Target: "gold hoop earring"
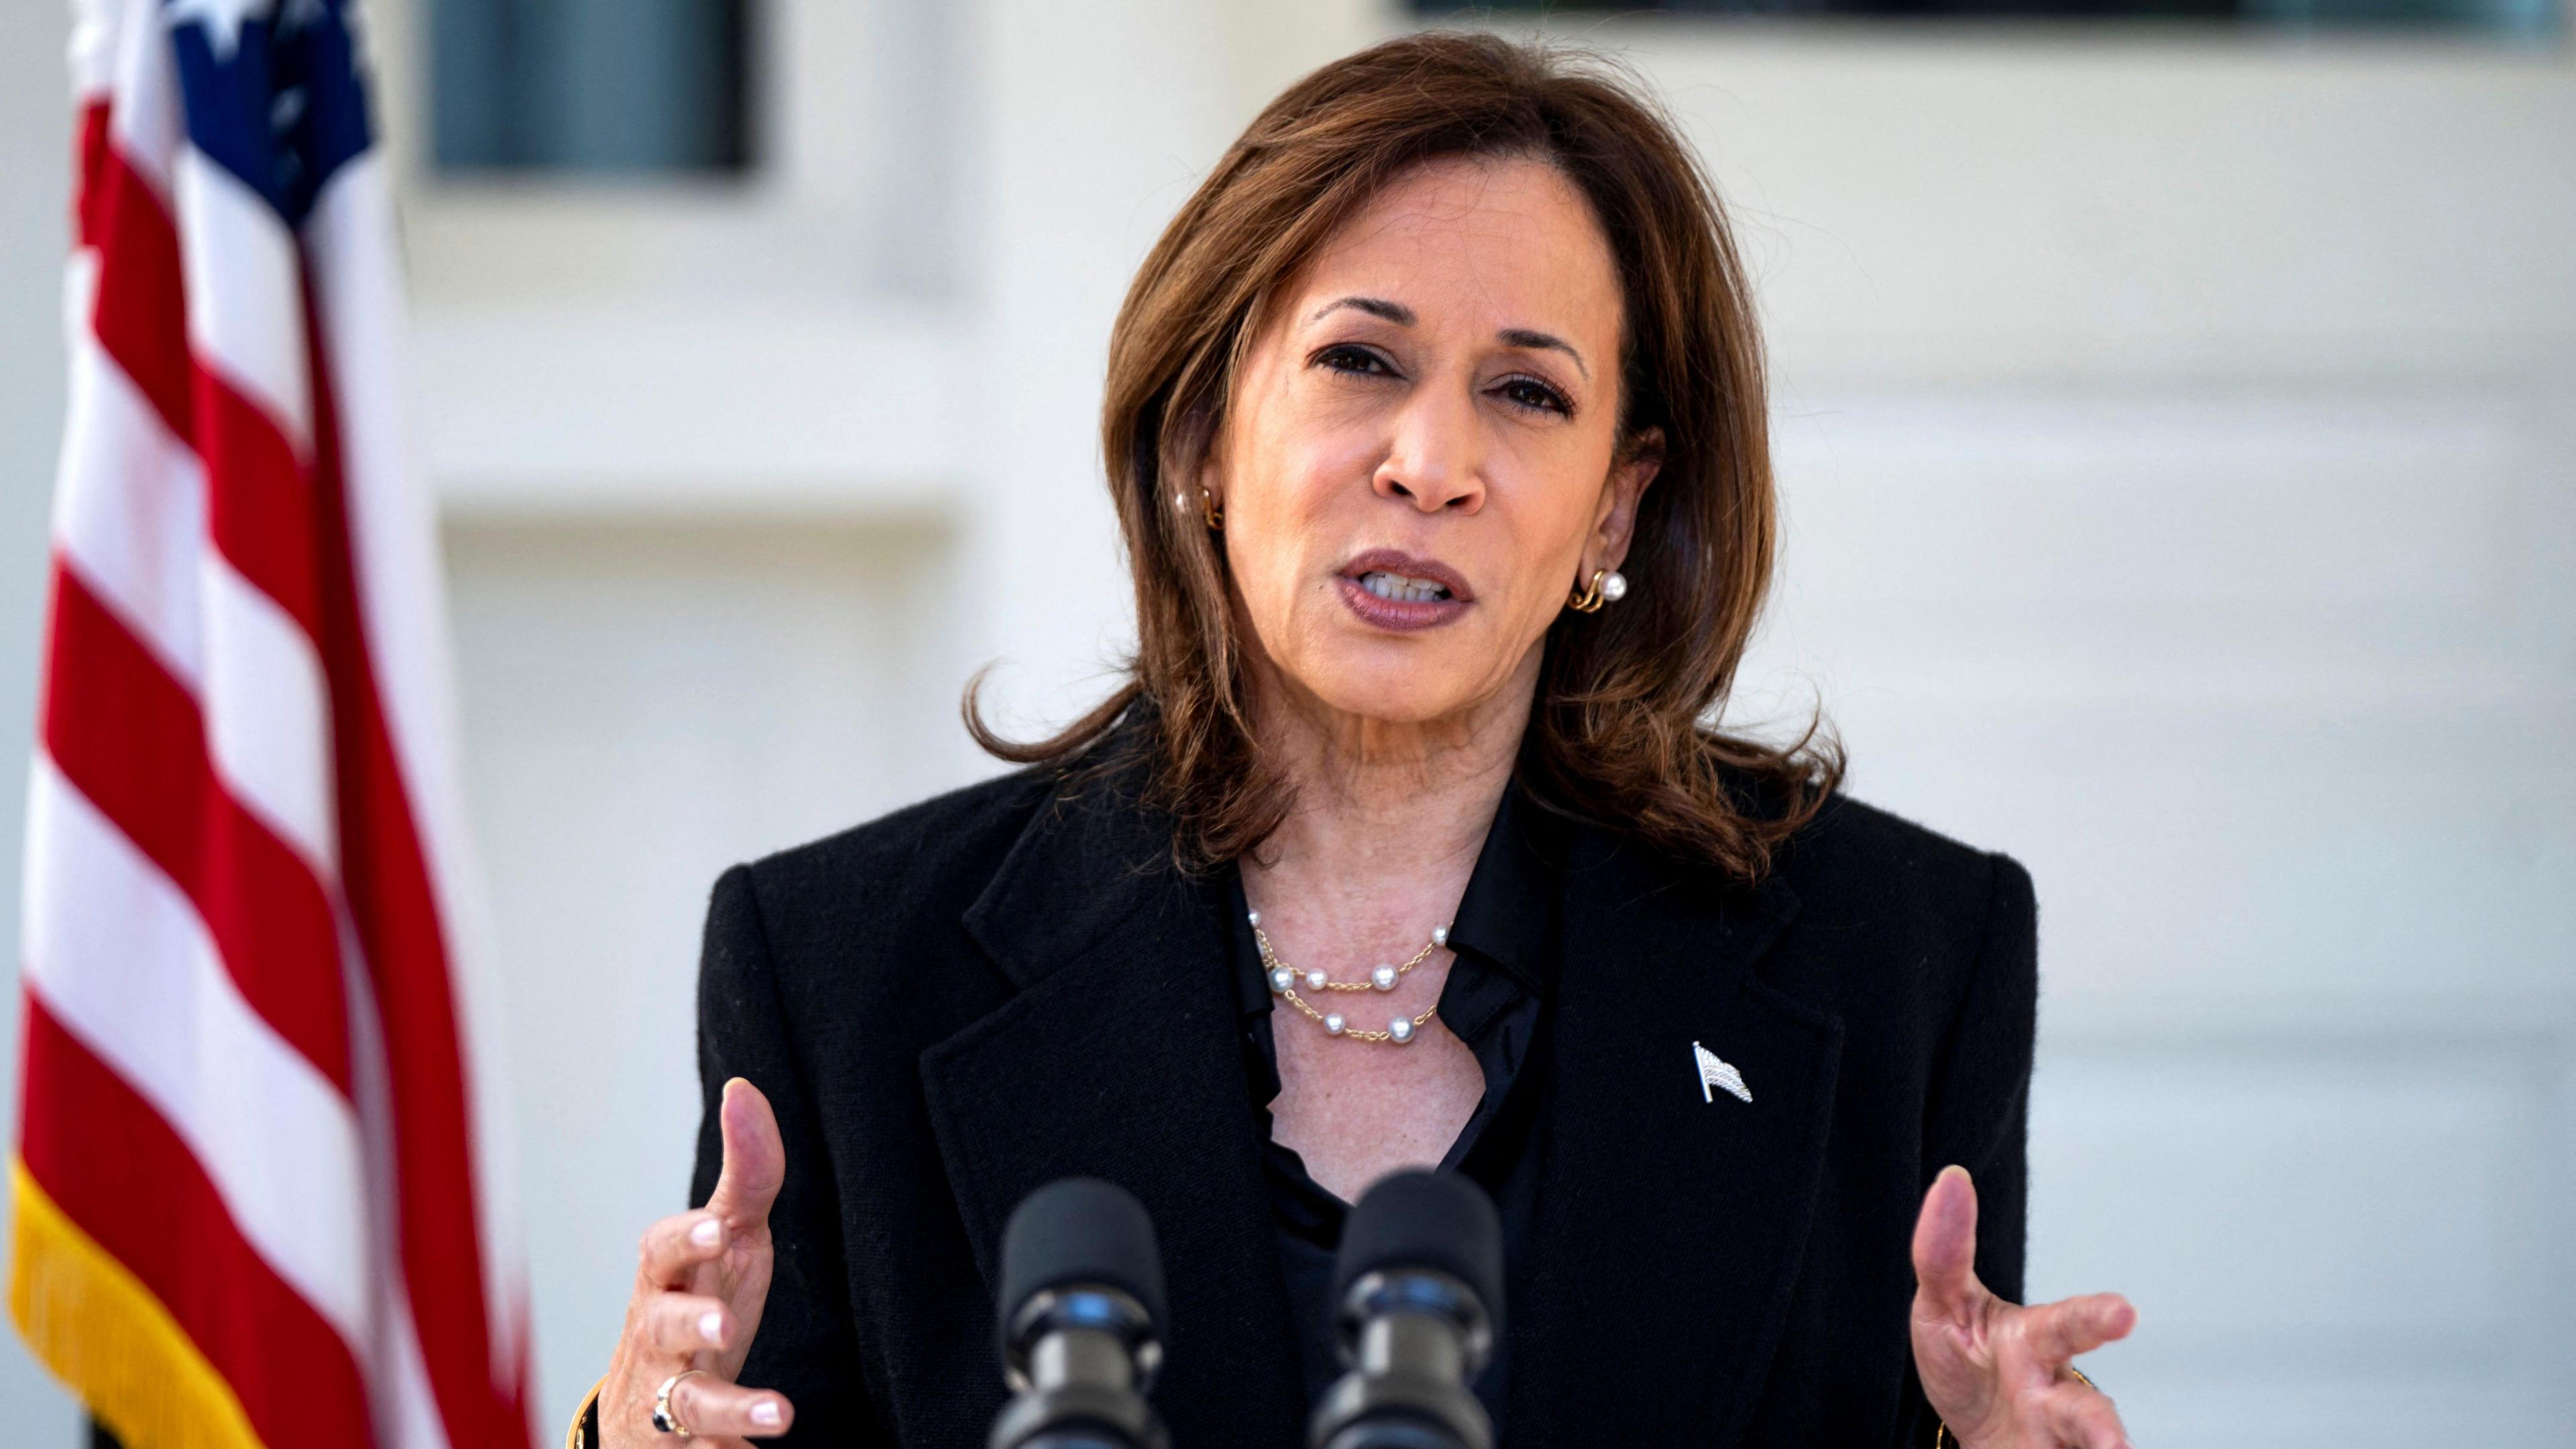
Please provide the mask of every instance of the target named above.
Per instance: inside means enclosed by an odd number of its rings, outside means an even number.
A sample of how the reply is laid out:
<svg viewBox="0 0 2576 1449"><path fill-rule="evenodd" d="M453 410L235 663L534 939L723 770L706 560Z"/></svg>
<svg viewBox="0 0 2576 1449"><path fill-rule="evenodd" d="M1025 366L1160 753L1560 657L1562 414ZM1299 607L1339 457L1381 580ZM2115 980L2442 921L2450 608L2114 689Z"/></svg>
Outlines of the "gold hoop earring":
<svg viewBox="0 0 2576 1449"><path fill-rule="evenodd" d="M1628 584L1621 574L1612 570L1595 570L1586 587L1571 591L1568 606L1572 610L1588 614L1596 612L1607 602L1615 602L1624 597Z"/></svg>
<svg viewBox="0 0 2576 1449"><path fill-rule="evenodd" d="M1201 499L1202 514L1206 527L1213 531L1223 531L1222 509L1216 504L1210 491L1202 485L1199 490Z"/></svg>

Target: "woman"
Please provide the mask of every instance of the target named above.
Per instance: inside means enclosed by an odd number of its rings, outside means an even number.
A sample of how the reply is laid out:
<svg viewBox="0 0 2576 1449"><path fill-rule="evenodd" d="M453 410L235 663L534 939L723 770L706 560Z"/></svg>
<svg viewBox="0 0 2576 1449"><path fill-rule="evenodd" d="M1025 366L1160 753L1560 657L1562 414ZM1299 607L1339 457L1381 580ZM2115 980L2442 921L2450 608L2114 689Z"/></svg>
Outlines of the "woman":
<svg viewBox="0 0 2576 1449"><path fill-rule="evenodd" d="M625 1334L576 1436L619 1448L656 1442L655 1400L695 1435L931 1446L978 1442L1002 1399L989 1297L1002 1221L1025 1192L1070 1173L1117 1180L1153 1212L1171 1281L1158 1405L1177 1445L1292 1445L1331 1373L1326 1275L1346 1204L1392 1168L1440 1164L1485 1185L1507 1228L1506 1334L1476 1386L1509 1443L2123 1445L2118 1415L2067 1361L2129 1330L2134 1313L2113 1294L2022 1308L2024 1142L2036 983L2034 897L2024 869L1845 797L1837 750L1776 749L1701 728L1730 685L1767 582L1775 524L1754 313L1715 198L1667 122L1616 78L1493 38L1434 34L1386 44L1310 75L1265 110L1174 220L1137 277L1113 333L1103 437L1135 581L1141 645L1126 686L1060 737L1026 746L975 733L1022 770L723 875L709 913L700 997L706 1091L693 1210L648 1232Z"/></svg>

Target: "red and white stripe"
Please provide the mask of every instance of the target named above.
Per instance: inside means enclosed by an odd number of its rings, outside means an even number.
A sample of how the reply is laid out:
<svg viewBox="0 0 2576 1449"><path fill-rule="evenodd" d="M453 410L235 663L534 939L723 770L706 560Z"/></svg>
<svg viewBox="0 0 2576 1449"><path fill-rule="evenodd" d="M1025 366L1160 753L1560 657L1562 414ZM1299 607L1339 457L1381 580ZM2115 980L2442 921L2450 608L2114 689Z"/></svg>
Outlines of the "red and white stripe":
<svg viewBox="0 0 2576 1449"><path fill-rule="evenodd" d="M400 290L387 177L374 151L334 172L300 231L186 140L171 42L160 0L83 0L72 55L82 121L76 246L69 266L70 412L57 497L45 690L28 817L25 968L28 1049L21 1157L42 1192L150 1291L234 1392L263 1446L524 1446L530 1439L527 1314L487 993L475 868L464 826L433 506L405 437Z"/></svg>

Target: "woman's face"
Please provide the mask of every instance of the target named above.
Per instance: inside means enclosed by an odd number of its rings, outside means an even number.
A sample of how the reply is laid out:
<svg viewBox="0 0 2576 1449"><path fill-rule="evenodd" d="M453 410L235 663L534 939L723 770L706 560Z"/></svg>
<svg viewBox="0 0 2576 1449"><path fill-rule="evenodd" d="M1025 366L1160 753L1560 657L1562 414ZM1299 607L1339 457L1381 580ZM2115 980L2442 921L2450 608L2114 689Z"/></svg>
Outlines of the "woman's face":
<svg viewBox="0 0 2576 1449"><path fill-rule="evenodd" d="M1553 165L1525 159L1454 159L1414 168L1343 226L1287 288L1249 349L1203 481L1223 507L1223 539L1241 613L1260 652L1289 688L1334 711L1409 725L1463 716L1534 688L1544 634L1581 580L1624 559L1638 499L1655 470L1650 456L1616 467L1622 296L1610 248L1585 199Z"/></svg>

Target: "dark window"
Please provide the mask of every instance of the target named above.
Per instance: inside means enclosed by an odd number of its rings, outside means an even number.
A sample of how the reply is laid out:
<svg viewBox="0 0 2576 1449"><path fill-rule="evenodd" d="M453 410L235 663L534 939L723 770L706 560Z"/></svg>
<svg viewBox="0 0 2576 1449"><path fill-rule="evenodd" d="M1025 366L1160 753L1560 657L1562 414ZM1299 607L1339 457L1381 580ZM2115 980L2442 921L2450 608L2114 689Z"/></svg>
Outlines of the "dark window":
<svg viewBox="0 0 2576 1449"><path fill-rule="evenodd" d="M749 164L749 0L431 0L433 154L440 169L537 169L588 172L729 172Z"/></svg>
<svg viewBox="0 0 2576 1449"><path fill-rule="evenodd" d="M1890 18L2026 18L2205 22L2311 28L2410 27L2534 37L2556 33L2560 25L2559 0L1618 0L1498 0L1478 11L1531 14L1553 12L1798 16L1856 16ZM1415 12L1426 17L1458 14L1458 5L1415 0Z"/></svg>

